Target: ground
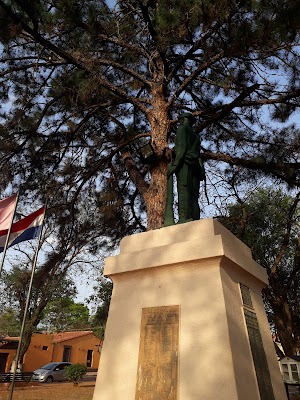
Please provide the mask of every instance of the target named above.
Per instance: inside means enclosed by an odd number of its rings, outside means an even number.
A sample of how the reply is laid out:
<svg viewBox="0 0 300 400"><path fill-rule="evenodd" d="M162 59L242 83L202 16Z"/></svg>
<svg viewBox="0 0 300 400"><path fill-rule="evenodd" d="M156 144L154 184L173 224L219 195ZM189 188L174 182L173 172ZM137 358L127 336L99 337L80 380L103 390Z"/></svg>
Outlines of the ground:
<svg viewBox="0 0 300 400"><path fill-rule="evenodd" d="M82 382L79 386L75 386L71 383L63 383L41 384L37 384L33 386L28 385L24 388L16 387L13 394L13 400L80 400L92 400L95 384L95 382ZM0 400L7 400L9 395L9 391L5 390L0 390Z"/></svg>
<svg viewBox="0 0 300 400"><path fill-rule="evenodd" d="M79 386L75 386L71 383L63 383L41 384L36 384L33 386L28 385L23 388L16 387L13 395L13 400L84 400L92 400L94 391L95 382L82 382ZM0 384L0 400L8 400L9 392ZM300 400L300 396L295 389L296 388L291 388L290 400Z"/></svg>

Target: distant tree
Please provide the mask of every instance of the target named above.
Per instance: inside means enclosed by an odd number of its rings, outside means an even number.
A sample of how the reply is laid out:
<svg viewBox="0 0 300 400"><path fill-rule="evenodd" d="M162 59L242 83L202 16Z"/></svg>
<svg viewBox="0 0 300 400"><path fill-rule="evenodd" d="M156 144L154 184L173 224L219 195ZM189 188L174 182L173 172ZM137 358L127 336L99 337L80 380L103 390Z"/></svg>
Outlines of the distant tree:
<svg viewBox="0 0 300 400"><path fill-rule="evenodd" d="M297 355L300 350L300 231L300 193L290 196L279 190L269 189L259 189L243 201L240 197L239 202L228 207L228 216L220 219L222 223L249 246L256 261L266 268L269 279L269 286L263 291L270 322L278 337L287 356Z"/></svg>
<svg viewBox="0 0 300 400"><path fill-rule="evenodd" d="M85 329L90 327L89 316L89 308L82 303L76 303L73 299L65 297L61 297L63 298L58 298L48 303L44 310L44 316L40 323L42 327L46 327L50 331L63 331L71 329Z"/></svg>
<svg viewBox="0 0 300 400"><path fill-rule="evenodd" d="M92 322L93 330L96 335L102 339L104 339L105 333L105 329L108 316L113 284L111 280L106 278L102 276L97 281L97 286L94 287L95 293L90 297L90 301L91 301L97 304L96 311L92 318Z"/></svg>
<svg viewBox="0 0 300 400"><path fill-rule="evenodd" d="M8 308L0 312L0 336L19 336L21 327L17 312L12 308Z"/></svg>
<svg viewBox="0 0 300 400"><path fill-rule="evenodd" d="M98 262L91 252L90 245L97 240L96 232L90 229L90 225L86 223L82 213L81 218L72 223L67 222L63 225L57 226L50 214L46 221L46 225L41 244L44 248L43 256L38 262L34 276L32 290L21 349L20 357L21 361L29 346L32 333L37 330L39 325L45 314L45 310L50 302L66 298L73 298L76 293L76 288L74 283L70 278L70 272L72 269L81 274L83 267ZM6 269L1 278L1 297L2 305L11 306L17 311L19 320L23 320L32 267L33 257L33 252L29 250L32 244L34 251L34 243L26 242L20 248L18 254L12 262L12 269ZM79 308L86 313L86 309Z"/></svg>

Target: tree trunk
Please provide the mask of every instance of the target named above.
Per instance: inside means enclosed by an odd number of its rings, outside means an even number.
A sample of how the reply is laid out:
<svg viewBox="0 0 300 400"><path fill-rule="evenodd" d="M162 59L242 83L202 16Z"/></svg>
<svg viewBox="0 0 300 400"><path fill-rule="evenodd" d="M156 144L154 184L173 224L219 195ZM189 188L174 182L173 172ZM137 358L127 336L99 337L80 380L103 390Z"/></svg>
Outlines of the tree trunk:
<svg viewBox="0 0 300 400"><path fill-rule="evenodd" d="M148 222L147 227L148 230L157 229L163 226L167 192L167 166L168 162L167 155L167 151L168 145L167 140L170 128L170 123L167 108L167 104L163 94L163 86L159 84L154 86L152 94L153 96L153 108L149 115L149 120L151 124L151 143L154 150L157 162L151 167L151 181L148 189L144 195L144 200L146 205Z"/></svg>
<svg viewBox="0 0 300 400"><path fill-rule="evenodd" d="M27 314L27 317L24 328L22 342L20 350L19 361L23 364L24 355L25 355L30 345L33 332L37 329L37 325L39 324L40 320L40 316L45 307L47 303L47 301L45 297L42 301L41 299L41 304L37 306L36 307L32 315ZM24 314L25 310L25 304L24 304L20 306L22 310L20 314L20 319L22 322Z"/></svg>
<svg viewBox="0 0 300 400"><path fill-rule="evenodd" d="M164 216L166 203L167 181L166 174L166 170L167 162L161 163L153 168L151 174L151 182L149 188L144 196L147 212L147 220L148 218L147 227L148 230L157 229L162 227L164 220Z"/></svg>
<svg viewBox="0 0 300 400"><path fill-rule="evenodd" d="M23 334L23 338L20 351L20 357L19 359L21 364L23 364L23 360L24 356L28 349L30 345L32 335L35 328L30 322L28 323L27 321Z"/></svg>
<svg viewBox="0 0 300 400"><path fill-rule="evenodd" d="M275 324L277 331L278 336L285 354L287 356L292 356L297 355L300 349L299 344L295 338L294 338L292 326L288 323L285 322L285 315L281 315L275 314Z"/></svg>
<svg viewBox="0 0 300 400"><path fill-rule="evenodd" d="M266 295L266 296L273 310L274 316L275 327L284 352L286 356L291 356L295 355L299 352L300 348L298 338L294 336L293 315L289 305L288 300L284 294L280 293L277 296L272 286L272 291L274 291L274 295L271 291L269 287L264 290Z"/></svg>

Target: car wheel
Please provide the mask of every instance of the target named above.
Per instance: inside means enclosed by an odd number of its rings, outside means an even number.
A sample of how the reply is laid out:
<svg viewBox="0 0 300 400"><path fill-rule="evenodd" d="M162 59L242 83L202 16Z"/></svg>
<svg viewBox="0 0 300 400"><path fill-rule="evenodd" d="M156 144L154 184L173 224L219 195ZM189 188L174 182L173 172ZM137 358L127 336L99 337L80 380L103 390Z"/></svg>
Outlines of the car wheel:
<svg viewBox="0 0 300 400"><path fill-rule="evenodd" d="M51 376L47 377L46 382L47 383L52 383L53 382L53 378L54 377Z"/></svg>

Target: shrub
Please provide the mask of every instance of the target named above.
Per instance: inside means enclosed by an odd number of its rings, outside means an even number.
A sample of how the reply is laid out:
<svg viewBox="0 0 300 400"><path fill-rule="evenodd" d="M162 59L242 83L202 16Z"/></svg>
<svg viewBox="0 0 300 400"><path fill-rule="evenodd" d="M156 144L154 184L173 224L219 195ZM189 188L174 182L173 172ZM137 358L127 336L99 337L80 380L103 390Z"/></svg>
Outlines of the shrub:
<svg viewBox="0 0 300 400"><path fill-rule="evenodd" d="M82 379L84 375L85 375L87 371L87 367L85 365L81 364L73 364L65 368L65 374L69 381L72 381L74 385L78 385L78 384Z"/></svg>

